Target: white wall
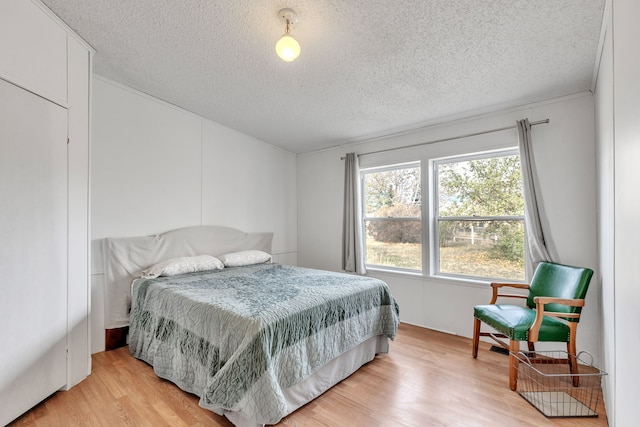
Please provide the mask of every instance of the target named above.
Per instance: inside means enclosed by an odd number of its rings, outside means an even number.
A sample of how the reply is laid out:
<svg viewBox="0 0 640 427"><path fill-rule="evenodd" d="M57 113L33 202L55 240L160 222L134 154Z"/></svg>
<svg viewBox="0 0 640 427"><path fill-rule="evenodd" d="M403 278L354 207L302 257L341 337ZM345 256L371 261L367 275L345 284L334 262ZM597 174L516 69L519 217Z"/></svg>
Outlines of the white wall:
<svg viewBox="0 0 640 427"><path fill-rule="evenodd" d="M298 265L333 270L340 270L342 217L343 165L342 156L348 152L364 153L387 148L403 146L515 125L515 120L527 117L532 121L550 118L550 124L535 126L532 131L535 159L539 170L544 203L556 252L559 256L559 262L593 268L597 273L592 281L578 334L578 350L587 350L599 361L601 350L600 311L600 294L596 240L596 215L595 134L593 96L587 93L521 108L425 128L415 132L373 141L350 144L342 147L298 156ZM370 272L371 276L379 277L388 283L399 302L402 321L468 337L472 335L473 305L489 302L490 292L487 284L482 284L388 273ZM457 150L463 150L477 144L478 138L432 144L418 150L423 153L445 151L444 144ZM398 150L374 156L388 157L390 161L404 160ZM517 148L516 131L506 131L513 136L513 146ZM496 142L505 135L495 133ZM491 139L492 135L485 135L480 139Z"/></svg>
<svg viewBox="0 0 640 427"><path fill-rule="evenodd" d="M640 207L637 185L640 180L640 109L638 105L640 93L640 59L637 54L637 41L640 37L640 29L637 25L637 18L640 14L640 3L635 0L611 0L607 5L606 33L596 88L598 166L600 260L602 265L603 281L604 369L610 374L605 380L605 398L610 425L623 427L637 425L637 393L634 389L640 380L640 367L637 362L637 355L640 350L637 328L640 323L640 312L638 308L640 293L637 264L640 257L638 246L640 231L638 227L638 214Z"/></svg>
<svg viewBox="0 0 640 427"><path fill-rule="evenodd" d="M640 35L637 19L640 15L640 3L636 0L617 0L612 2L613 21L614 119L614 142L615 222L614 266L615 324L615 425L623 427L637 425L638 394L635 389L640 381L640 366L637 359L640 348L638 338L640 289L637 264L640 257L638 246L640 239L640 230L638 223L640 208L640 199L637 185L640 181L640 108L638 102L640 98L640 58L638 54L638 42Z"/></svg>
<svg viewBox="0 0 640 427"><path fill-rule="evenodd" d="M603 351L602 369L609 374L604 380L603 385L604 398L610 425L615 425L615 322L615 300L614 285L615 281L614 260L615 228L614 165L613 92L613 44L611 28L611 17L608 13L605 34L595 93L597 166L598 223L599 261L602 280L602 288L601 293L602 307Z"/></svg>
<svg viewBox="0 0 640 427"><path fill-rule="evenodd" d="M297 263L296 174L296 159L295 155L161 101L100 77L93 79L92 177L91 195L92 281L92 352L104 350L104 284L101 242L103 238L147 235L187 226L210 224L223 225L247 231L274 231L273 252L275 261L292 264Z"/></svg>

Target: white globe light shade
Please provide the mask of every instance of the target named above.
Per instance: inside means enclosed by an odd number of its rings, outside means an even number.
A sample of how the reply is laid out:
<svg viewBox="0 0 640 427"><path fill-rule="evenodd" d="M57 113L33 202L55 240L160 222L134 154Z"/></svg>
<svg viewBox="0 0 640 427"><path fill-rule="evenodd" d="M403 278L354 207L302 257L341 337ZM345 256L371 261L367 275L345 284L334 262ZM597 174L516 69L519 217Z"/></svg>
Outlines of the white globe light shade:
<svg viewBox="0 0 640 427"><path fill-rule="evenodd" d="M299 56L300 52L300 45L292 36L288 34L284 34L277 43L275 47L276 52L280 58L286 62L290 62L294 60Z"/></svg>

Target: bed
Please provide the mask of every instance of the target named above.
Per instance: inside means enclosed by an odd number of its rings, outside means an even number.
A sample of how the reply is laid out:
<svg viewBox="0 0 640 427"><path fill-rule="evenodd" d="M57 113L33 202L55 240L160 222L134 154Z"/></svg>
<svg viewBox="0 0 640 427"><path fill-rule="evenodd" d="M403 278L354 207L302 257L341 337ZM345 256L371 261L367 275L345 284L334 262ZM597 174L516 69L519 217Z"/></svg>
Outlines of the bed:
<svg viewBox="0 0 640 427"><path fill-rule="evenodd" d="M132 355L150 364L157 375L200 397L200 406L225 416L238 427L274 424L293 411L312 400L374 358L376 354L388 352L389 340L395 337L398 324L398 307L386 284L373 278L272 263L270 258L272 233L246 233L224 227L204 226L175 230L161 235L129 238L105 239L105 255L107 294L107 325L113 329L129 328L129 346ZM158 271L169 271L166 276Z"/></svg>

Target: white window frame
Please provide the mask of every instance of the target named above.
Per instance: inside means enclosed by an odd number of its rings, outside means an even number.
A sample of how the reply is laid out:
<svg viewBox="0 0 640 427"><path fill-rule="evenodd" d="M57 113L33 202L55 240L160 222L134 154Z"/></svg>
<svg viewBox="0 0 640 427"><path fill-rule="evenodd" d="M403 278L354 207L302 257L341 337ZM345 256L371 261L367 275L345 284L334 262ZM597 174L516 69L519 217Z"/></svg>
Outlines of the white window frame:
<svg viewBox="0 0 640 427"><path fill-rule="evenodd" d="M505 278L499 278L480 276L474 276L451 273L441 272L439 260L440 255L439 234L439 229L438 224L440 220L477 221L492 220L501 221L508 220L522 221L524 228L524 238L526 244L527 234L527 228L524 213L521 215L457 217L439 217L439 197L438 186L439 188L438 164L454 163L498 157L511 156L520 154L518 148L507 148L503 149L436 158L429 161L429 176L431 180L429 204L429 246L431 255L429 265L432 277L466 280L481 281L506 281ZM527 246L525 243L525 252L524 256L526 261L527 255ZM515 282L520 282L515 279L506 279ZM525 267L525 278L526 276L526 265Z"/></svg>
<svg viewBox="0 0 640 427"><path fill-rule="evenodd" d="M425 219L425 202L427 199L425 196L425 174L424 162L418 160L400 163L366 168L360 169L360 178L362 217L363 242L365 265L368 270L389 271L417 275L423 275L426 269L428 257L426 255L429 246L425 246L425 235L429 233L425 229L427 222ZM396 217L390 218L368 217L366 212L365 191L364 179L365 175L393 170L407 169L410 168L420 168L421 206L421 217ZM414 269L378 264L371 264L367 263L367 246L366 241L367 237L366 226L367 221L400 221L403 220L416 220L421 222L421 269Z"/></svg>

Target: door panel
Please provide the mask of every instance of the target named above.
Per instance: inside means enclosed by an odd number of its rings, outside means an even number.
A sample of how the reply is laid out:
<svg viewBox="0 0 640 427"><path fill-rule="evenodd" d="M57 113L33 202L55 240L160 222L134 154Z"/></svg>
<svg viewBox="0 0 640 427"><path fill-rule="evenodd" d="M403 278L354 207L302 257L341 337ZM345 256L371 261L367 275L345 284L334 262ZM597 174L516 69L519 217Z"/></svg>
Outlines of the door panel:
<svg viewBox="0 0 640 427"><path fill-rule="evenodd" d="M67 104L67 32L55 22L39 7L31 1L17 0L1 0L0 5L0 69L0 74L9 80L27 89L63 105Z"/></svg>
<svg viewBox="0 0 640 427"><path fill-rule="evenodd" d="M0 337L0 425L7 423L66 384L67 298L67 144L67 110L4 81L0 80Z"/></svg>

